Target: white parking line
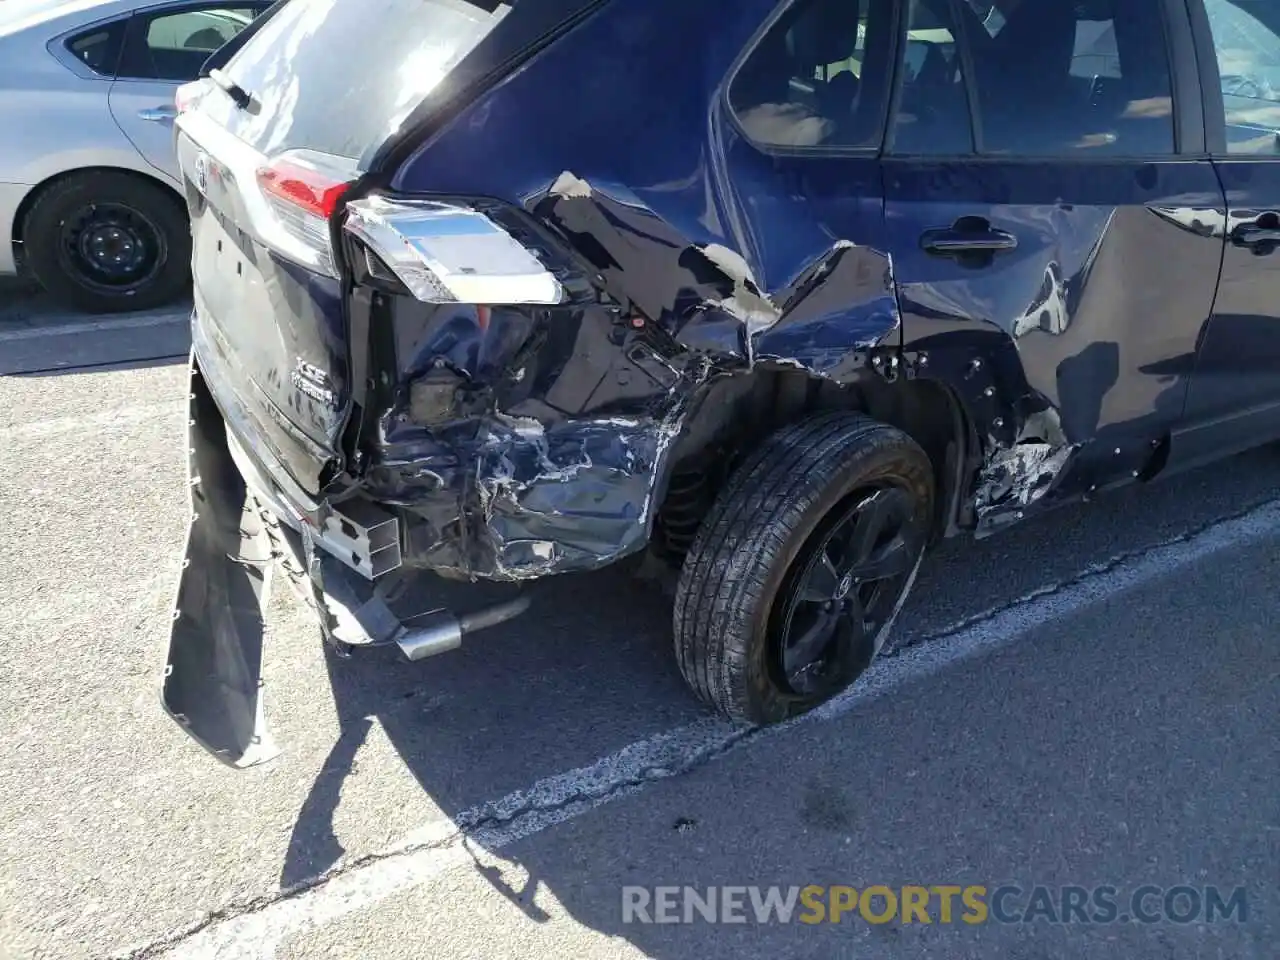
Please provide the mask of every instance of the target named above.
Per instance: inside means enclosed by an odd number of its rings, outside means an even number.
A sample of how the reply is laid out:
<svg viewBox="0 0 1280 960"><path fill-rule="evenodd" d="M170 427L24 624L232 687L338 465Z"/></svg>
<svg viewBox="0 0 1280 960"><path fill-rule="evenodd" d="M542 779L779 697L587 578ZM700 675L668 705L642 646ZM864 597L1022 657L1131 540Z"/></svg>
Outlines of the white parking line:
<svg viewBox="0 0 1280 960"><path fill-rule="evenodd" d="M1240 547L1280 534L1279 499L1185 537L1087 571L1066 583L1039 591L875 664L853 689L817 711L783 726L747 732L710 719L642 739L586 767L547 777L522 790L465 811L452 822L435 823L413 833L379 857L337 873L327 881L304 892L251 907L185 935L179 930L162 942L173 945L166 957L269 960L286 939L325 925L419 885L453 867L471 862L468 846L474 844L493 851L688 770L746 743L772 738L797 725L828 721L966 660L990 654L1025 637L1031 630L1184 568L1225 549ZM121 954L155 953L155 944Z"/></svg>
<svg viewBox="0 0 1280 960"><path fill-rule="evenodd" d="M63 318L55 315L41 317L41 325L10 330L0 330L0 342L27 340L48 337L80 335L118 330L143 328L188 322L188 315L186 311L167 310L163 312L141 314L93 321L73 322L62 322ZM69 321L77 314L65 318Z"/></svg>

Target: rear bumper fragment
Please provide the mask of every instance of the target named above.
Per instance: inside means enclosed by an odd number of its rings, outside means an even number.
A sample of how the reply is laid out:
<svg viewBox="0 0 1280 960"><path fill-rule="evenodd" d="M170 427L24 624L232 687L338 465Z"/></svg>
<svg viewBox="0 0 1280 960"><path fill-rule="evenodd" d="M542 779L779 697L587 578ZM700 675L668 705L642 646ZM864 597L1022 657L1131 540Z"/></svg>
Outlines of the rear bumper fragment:
<svg viewBox="0 0 1280 960"><path fill-rule="evenodd" d="M526 595L459 616L443 608L401 621L387 598L413 584L397 576L399 553L398 520L373 505L351 501L341 514L321 511L315 504L294 501L265 479L255 461L235 440L193 357L191 364L188 459L191 512L185 555L176 597L162 687L162 706L194 740L229 766L244 768L272 759L279 753L265 723L262 676L266 609L276 554L295 551L294 570L303 572L300 585L318 606L324 635L340 652L356 646L396 645L410 662L458 648L465 636L512 619L528 609L531 599ZM272 515L287 528L273 535Z"/></svg>
<svg viewBox="0 0 1280 960"><path fill-rule="evenodd" d="M247 767L268 760L278 753L266 729L261 696L264 614L271 572L271 551L257 507L228 452L222 418L193 363L189 404L188 454L191 513L182 572L176 596L162 691L163 707L196 741L230 766Z"/></svg>

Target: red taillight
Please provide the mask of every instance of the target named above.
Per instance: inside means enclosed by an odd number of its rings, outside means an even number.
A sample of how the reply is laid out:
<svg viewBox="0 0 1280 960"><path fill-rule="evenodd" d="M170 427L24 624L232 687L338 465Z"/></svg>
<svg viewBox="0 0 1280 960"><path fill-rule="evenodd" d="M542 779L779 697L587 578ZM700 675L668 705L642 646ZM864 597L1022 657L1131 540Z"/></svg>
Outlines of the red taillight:
<svg viewBox="0 0 1280 960"><path fill-rule="evenodd" d="M331 236L331 219L360 174L355 160L310 150L296 149L264 158L218 127L212 138L220 139L228 153L243 149L245 165L233 168L233 174L241 184L253 177L257 189L245 191L247 212L258 238L270 247L301 264L329 276L338 276Z"/></svg>
<svg viewBox="0 0 1280 960"><path fill-rule="evenodd" d="M261 189L270 196L283 200L309 214L327 219L334 213L343 196L351 185L350 181L341 179L323 170L288 159L279 158L258 169L257 178Z"/></svg>

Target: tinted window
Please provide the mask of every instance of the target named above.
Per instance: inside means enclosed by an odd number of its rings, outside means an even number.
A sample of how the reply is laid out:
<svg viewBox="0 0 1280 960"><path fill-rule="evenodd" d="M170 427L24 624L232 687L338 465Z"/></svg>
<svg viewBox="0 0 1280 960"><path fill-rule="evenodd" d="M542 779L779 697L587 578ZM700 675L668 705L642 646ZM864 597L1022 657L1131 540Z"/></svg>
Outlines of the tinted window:
<svg viewBox="0 0 1280 960"><path fill-rule="evenodd" d="M1172 153L1174 145L1170 67L1158 0L998 0L984 16L970 4L963 8L970 20L964 33L972 54L984 152L1023 155L1147 155Z"/></svg>
<svg viewBox="0 0 1280 960"><path fill-rule="evenodd" d="M886 0L798 0L775 22L751 52L729 85L729 104L747 136L759 144L780 147L873 147L879 142L891 64L888 52L892 50L892 4Z"/></svg>
<svg viewBox="0 0 1280 960"><path fill-rule="evenodd" d="M999 5L991 0L966 0L969 11L975 15L981 23L981 28L990 36L994 37L1002 28L1005 21Z"/></svg>
<svg viewBox="0 0 1280 960"><path fill-rule="evenodd" d="M966 154L973 150L969 107L956 37L958 33L948 0L910 0L902 68L902 88L894 121L893 150L900 154Z"/></svg>
<svg viewBox="0 0 1280 960"><path fill-rule="evenodd" d="M359 159L372 146L382 143L423 99L507 14L511 6L482 0L292 0L260 28L224 67L226 74L263 104L256 116L240 110L226 120L235 134L266 154L299 147Z"/></svg>
<svg viewBox="0 0 1280 960"><path fill-rule="evenodd" d="M1280 156L1277 133L1280 129L1280 3L1275 0L1205 0L1218 63L1227 127L1227 148L1229 153Z"/></svg>
<svg viewBox="0 0 1280 960"><path fill-rule="evenodd" d="M1114 21L1109 18L1094 20L1078 20L1076 24L1075 41L1070 71L1072 76L1084 78L1101 77L1118 80L1123 79L1119 62L1119 52L1116 43Z"/></svg>
<svg viewBox="0 0 1280 960"><path fill-rule="evenodd" d="M115 23L96 27L90 31L78 35L66 41L66 46L70 53L96 73L109 77L115 74L122 47L126 21L119 21Z"/></svg>
<svg viewBox="0 0 1280 960"><path fill-rule="evenodd" d="M215 5L136 17L131 27L120 74L131 78L154 79L182 82L195 79L211 53L233 38L250 24L261 8L239 4Z"/></svg>

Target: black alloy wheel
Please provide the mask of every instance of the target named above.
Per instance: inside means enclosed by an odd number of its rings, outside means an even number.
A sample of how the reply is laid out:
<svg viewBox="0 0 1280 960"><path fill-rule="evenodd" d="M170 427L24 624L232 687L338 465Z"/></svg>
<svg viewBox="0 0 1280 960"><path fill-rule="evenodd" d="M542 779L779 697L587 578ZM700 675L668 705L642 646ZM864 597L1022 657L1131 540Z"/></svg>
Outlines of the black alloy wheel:
<svg viewBox="0 0 1280 960"><path fill-rule="evenodd" d="M906 578L911 575L927 538L927 526L913 509L912 495L903 488L886 484L856 491L815 534L810 546L791 570L781 592L782 602L776 609L770 636L775 638L773 651L778 681L800 697L825 697L837 692L867 667L883 641L883 629L894 615Z"/></svg>
<svg viewBox="0 0 1280 960"><path fill-rule="evenodd" d="M698 531L680 572L673 617L676 654L683 677L698 696L733 721L755 724L777 722L813 708L853 683L879 652L912 585L935 522L933 465L919 445L902 431L857 412L835 410L786 426L765 439L730 476Z"/></svg>

